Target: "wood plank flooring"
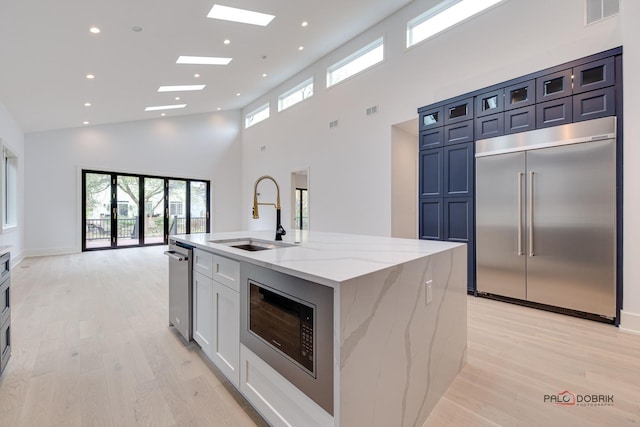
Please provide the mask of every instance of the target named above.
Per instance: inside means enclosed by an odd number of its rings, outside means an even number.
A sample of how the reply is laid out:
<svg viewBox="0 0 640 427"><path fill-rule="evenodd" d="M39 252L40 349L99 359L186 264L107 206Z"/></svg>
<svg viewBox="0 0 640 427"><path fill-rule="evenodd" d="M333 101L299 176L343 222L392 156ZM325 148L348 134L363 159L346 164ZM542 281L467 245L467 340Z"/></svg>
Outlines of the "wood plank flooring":
<svg viewBox="0 0 640 427"><path fill-rule="evenodd" d="M265 426L264 422L214 367L202 357L195 344L185 346L179 335L167 325L167 261L162 246L26 259L12 271L12 358L0 381L0 426ZM422 427L461 426L640 426L640 336L624 333L612 326L489 300L468 297L468 363ZM580 395L613 395L613 406L562 406L544 402L544 395L555 395L565 390Z"/></svg>

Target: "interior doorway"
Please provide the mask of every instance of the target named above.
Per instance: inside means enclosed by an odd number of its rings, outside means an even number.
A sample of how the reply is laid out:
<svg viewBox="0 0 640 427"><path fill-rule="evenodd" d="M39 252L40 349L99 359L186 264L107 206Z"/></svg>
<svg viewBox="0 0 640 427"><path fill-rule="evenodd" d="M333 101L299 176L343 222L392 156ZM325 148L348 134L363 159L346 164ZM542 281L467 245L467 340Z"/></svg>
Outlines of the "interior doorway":
<svg viewBox="0 0 640 427"><path fill-rule="evenodd" d="M291 216L292 222L291 226L293 229L308 230L310 225L309 208L309 173L308 168L301 170L295 171L291 173L291 185L292 193L291 197L292 203L292 209Z"/></svg>
<svg viewBox="0 0 640 427"><path fill-rule="evenodd" d="M392 125L391 185L391 237L418 239L418 191L417 187L418 177L418 118Z"/></svg>

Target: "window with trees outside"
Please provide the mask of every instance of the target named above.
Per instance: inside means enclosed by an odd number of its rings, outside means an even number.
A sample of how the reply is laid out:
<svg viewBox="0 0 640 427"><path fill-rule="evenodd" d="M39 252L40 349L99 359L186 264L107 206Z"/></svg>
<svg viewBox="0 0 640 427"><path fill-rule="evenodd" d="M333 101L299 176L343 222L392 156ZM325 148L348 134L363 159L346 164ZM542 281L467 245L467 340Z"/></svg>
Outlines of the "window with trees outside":
<svg viewBox="0 0 640 427"><path fill-rule="evenodd" d="M83 196L82 221L83 251L89 250L161 244L167 244L170 234L181 234L206 233L210 231L210 181L138 175L98 171L82 170Z"/></svg>

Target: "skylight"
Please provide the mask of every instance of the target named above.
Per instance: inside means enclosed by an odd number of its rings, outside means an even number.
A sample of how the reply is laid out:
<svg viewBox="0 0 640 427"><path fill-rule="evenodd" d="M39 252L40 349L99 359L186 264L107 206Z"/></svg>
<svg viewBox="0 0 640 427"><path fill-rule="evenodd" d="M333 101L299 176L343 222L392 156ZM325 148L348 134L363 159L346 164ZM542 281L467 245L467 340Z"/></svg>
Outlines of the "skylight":
<svg viewBox="0 0 640 427"><path fill-rule="evenodd" d="M152 111L165 110L176 109L185 108L187 104L176 104L172 105L156 106L147 107L146 106L145 111Z"/></svg>
<svg viewBox="0 0 640 427"><path fill-rule="evenodd" d="M210 11L207 17L217 19L249 24L262 26L266 26L276 17L273 15L241 9L215 4Z"/></svg>
<svg viewBox="0 0 640 427"><path fill-rule="evenodd" d="M504 0L445 0L435 7L416 17L407 23L407 47L410 47L443 31L473 16L494 5L499 3Z"/></svg>
<svg viewBox="0 0 640 427"><path fill-rule="evenodd" d="M179 64L183 64L206 65L226 65L231 62L232 58L218 57L212 57L190 56L180 56L175 63Z"/></svg>
<svg viewBox="0 0 640 427"><path fill-rule="evenodd" d="M384 40L382 37L333 65L327 69L327 87L332 86L380 62L384 59Z"/></svg>
<svg viewBox="0 0 640 427"><path fill-rule="evenodd" d="M167 92L188 91L195 91L202 90L204 89L206 85L177 85L173 86L163 86L159 87L158 92Z"/></svg>

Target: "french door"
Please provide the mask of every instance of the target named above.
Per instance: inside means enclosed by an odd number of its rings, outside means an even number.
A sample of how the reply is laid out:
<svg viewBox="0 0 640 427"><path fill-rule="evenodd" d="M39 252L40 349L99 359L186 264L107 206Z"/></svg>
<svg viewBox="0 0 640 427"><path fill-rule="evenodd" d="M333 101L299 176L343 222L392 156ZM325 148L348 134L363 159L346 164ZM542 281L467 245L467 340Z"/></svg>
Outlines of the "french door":
<svg viewBox="0 0 640 427"><path fill-rule="evenodd" d="M210 209L210 181L136 175L98 171L82 170L83 201L82 214L82 251L163 244L167 244L169 235L174 234L206 233L210 231L209 213Z"/></svg>

